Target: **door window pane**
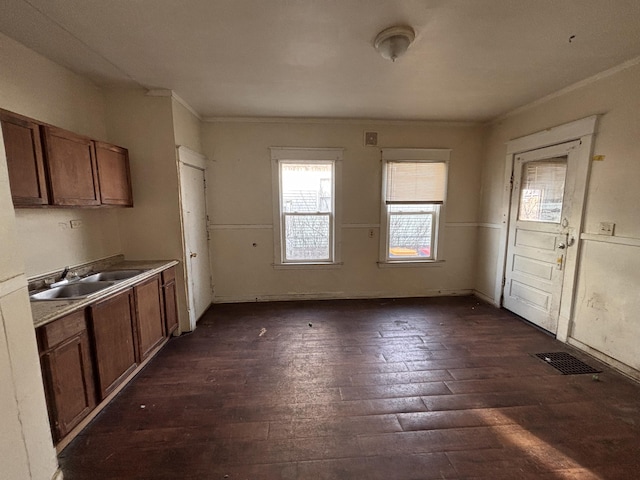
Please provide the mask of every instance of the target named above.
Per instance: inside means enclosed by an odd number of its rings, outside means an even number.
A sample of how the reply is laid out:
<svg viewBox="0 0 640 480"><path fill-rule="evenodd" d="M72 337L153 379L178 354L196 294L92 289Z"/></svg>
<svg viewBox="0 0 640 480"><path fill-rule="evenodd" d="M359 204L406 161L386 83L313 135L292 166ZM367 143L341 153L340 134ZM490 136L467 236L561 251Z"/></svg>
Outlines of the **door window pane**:
<svg viewBox="0 0 640 480"><path fill-rule="evenodd" d="M547 160L534 161L526 163L522 166L522 177L520 189L520 199L518 219L522 221L529 221L551 223L561 223L563 200L567 166L566 157Z"/></svg>

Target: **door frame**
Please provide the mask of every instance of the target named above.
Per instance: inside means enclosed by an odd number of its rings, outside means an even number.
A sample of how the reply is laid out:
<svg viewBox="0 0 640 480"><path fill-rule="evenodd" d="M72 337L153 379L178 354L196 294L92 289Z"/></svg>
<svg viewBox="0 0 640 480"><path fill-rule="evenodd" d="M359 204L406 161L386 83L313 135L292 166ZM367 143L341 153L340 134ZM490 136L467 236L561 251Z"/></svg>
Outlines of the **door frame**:
<svg viewBox="0 0 640 480"><path fill-rule="evenodd" d="M556 338L566 343L568 337L573 313L577 270L581 244L580 236L582 232L584 209L592 155L595 132L599 116L595 115L511 140L507 144L502 205L502 225L499 241L494 298L498 300L499 305L503 306L503 288L506 275L506 266L511 205L514 163L517 155L534 150L578 140L581 144L575 149L576 161L576 183L572 198L576 214L577 222L570 227L570 235L575 240L573 246L567 249L564 267L564 277L560 301L560 308Z"/></svg>
<svg viewBox="0 0 640 480"><path fill-rule="evenodd" d="M191 277L190 266L187 249L187 243L186 232L184 224L184 215L182 189L181 170L184 166L198 169L203 171L205 178L208 166L208 159L203 155L184 146L177 146L178 174L179 201L180 203L180 216L182 239L182 259L185 282L186 297L189 321L189 331L195 330L196 326L197 318L195 318L194 298L191 286ZM210 269L210 257L208 249L207 252L207 261ZM209 291L212 291L212 285L210 285ZM206 193L205 195L205 209L206 207Z"/></svg>

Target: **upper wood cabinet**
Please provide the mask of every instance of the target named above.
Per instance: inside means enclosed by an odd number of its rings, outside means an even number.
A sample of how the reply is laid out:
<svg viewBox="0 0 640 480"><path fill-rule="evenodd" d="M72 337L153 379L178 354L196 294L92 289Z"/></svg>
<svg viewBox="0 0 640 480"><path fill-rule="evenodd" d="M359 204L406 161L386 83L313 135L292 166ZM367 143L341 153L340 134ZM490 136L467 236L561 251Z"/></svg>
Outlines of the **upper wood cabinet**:
<svg viewBox="0 0 640 480"><path fill-rule="evenodd" d="M11 191L14 205L19 206L27 206L46 205L48 201L47 187L40 133L40 125L26 118L4 111L0 111L0 120L4 140Z"/></svg>
<svg viewBox="0 0 640 480"><path fill-rule="evenodd" d="M128 153L127 149L103 142L95 141L95 148L100 188L101 204L108 205L133 206L133 202Z"/></svg>
<svg viewBox="0 0 640 480"><path fill-rule="evenodd" d="M32 207L49 205L65 207L133 206L133 201L128 154L127 149L96 140L10 112L0 109L0 114L13 202L16 207Z"/></svg>
<svg viewBox="0 0 640 480"><path fill-rule="evenodd" d="M52 205L75 206L100 205L100 194L94 142L90 139L56 127L44 126L44 136L47 162L46 163L49 176L51 191L51 201Z"/></svg>

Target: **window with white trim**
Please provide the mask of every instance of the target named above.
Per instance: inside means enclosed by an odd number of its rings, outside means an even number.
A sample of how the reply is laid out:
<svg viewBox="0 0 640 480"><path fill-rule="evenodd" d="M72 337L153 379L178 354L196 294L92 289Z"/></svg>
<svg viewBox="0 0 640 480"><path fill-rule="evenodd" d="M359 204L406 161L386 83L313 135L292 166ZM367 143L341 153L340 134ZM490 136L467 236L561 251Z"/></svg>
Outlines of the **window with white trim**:
<svg viewBox="0 0 640 480"><path fill-rule="evenodd" d="M451 150L437 149L382 149L383 164L381 238L381 247L380 262L387 263L432 262L438 260L438 245L446 196L447 174L447 166Z"/></svg>
<svg viewBox="0 0 640 480"><path fill-rule="evenodd" d="M342 149L271 148L274 183L278 193L274 208L274 231L276 265L315 264L337 264L338 255L336 244L336 181L339 175L339 162L342 158Z"/></svg>

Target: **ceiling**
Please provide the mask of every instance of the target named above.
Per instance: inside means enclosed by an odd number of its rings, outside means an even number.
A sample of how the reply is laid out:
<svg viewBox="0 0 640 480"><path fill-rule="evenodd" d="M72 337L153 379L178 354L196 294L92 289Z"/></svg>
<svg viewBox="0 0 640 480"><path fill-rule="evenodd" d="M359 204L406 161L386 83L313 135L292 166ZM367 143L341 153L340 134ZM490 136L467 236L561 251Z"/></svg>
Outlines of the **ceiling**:
<svg viewBox="0 0 640 480"><path fill-rule="evenodd" d="M0 31L58 63L88 77L102 86L137 86L171 89L204 117L252 116L319 117L457 121L486 121L640 55L640 0L167 0L1 0L0 5ZM405 56L393 63L380 57L371 44L379 31L397 24L411 25L417 38Z"/></svg>

